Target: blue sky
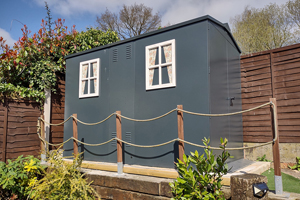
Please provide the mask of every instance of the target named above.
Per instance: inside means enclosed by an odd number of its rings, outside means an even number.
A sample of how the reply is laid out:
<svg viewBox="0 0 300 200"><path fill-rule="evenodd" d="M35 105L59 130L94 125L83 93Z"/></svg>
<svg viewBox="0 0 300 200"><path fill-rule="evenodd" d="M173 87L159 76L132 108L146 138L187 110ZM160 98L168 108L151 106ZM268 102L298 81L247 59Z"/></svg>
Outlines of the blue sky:
<svg viewBox="0 0 300 200"><path fill-rule="evenodd" d="M152 7L154 12L159 12L162 17L162 25L179 23L191 19L208 14L220 21L224 23L229 22L230 18L242 12L247 5L253 7L260 8L272 2L279 4L287 3L287 0L149 0L92 0L47 0L49 6L52 14L53 20L60 18L65 19L65 25L70 28L75 24L77 30L81 31L86 29L86 27L95 26L96 16L101 14L107 8L112 11L117 13L123 4L128 5L135 3L143 3L147 6ZM42 19L46 17L46 13L44 0L0 0L0 34L10 46L22 35L21 28L24 26L20 23L26 24L30 30L34 33L39 30Z"/></svg>

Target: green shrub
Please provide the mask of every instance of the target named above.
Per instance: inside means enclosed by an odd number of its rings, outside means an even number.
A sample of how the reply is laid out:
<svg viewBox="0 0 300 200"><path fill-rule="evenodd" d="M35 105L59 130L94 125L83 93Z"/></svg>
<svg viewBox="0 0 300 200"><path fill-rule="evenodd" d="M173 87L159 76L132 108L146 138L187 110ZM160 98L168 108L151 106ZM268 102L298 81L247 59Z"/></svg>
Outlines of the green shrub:
<svg viewBox="0 0 300 200"><path fill-rule="evenodd" d="M293 166L287 166L291 169L300 171L300 157L296 157L296 164Z"/></svg>
<svg viewBox="0 0 300 200"><path fill-rule="evenodd" d="M209 143L209 139L204 138L203 142L206 147L205 149L205 153L201 155L196 151L189 156L183 155L183 163L180 159L176 164L180 177L170 184L174 197L171 199L179 199L183 200L187 199L191 200L198 199L203 199L207 200L214 199L225 199L223 192L221 190L222 185L221 183L223 175L227 174L228 170L227 164L224 164L230 155L225 149L228 141L221 138L221 146L219 147L223 149L222 154L216 157L213 152L208 145Z"/></svg>
<svg viewBox="0 0 300 200"><path fill-rule="evenodd" d="M73 200L85 199L83 200L95 199L95 196L100 199L99 195L95 191L90 185L84 177L84 174L81 174L80 170L81 162L82 161L79 155L75 156L71 164L66 163L63 159L59 150L54 150L49 156L48 161L48 168L44 171L45 176L41 180L37 181L35 185L32 190L31 199L45 199L58 200L69 199Z"/></svg>
<svg viewBox="0 0 300 200"><path fill-rule="evenodd" d="M40 163L40 160L32 156L23 157L21 154L17 159L13 160L8 160L8 164L4 163L5 162L0 162L0 199L25 199L30 194L31 188L40 175L41 175L44 168Z"/></svg>
<svg viewBox="0 0 300 200"><path fill-rule="evenodd" d="M259 157L255 160L260 161L267 162L271 162L271 160L266 159L266 154L265 154L261 157Z"/></svg>

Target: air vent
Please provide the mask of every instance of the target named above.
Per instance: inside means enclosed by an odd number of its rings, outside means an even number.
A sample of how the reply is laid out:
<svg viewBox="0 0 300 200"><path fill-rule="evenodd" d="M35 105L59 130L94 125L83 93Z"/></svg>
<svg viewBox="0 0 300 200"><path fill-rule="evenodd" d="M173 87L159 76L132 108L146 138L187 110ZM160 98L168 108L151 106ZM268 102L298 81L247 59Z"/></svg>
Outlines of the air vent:
<svg viewBox="0 0 300 200"><path fill-rule="evenodd" d="M131 59L132 51L132 45L130 44L131 45L127 45L126 48L126 59Z"/></svg>
<svg viewBox="0 0 300 200"><path fill-rule="evenodd" d="M113 62L117 62L118 60L118 49L113 49Z"/></svg>
<svg viewBox="0 0 300 200"><path fill-rule="evenodd" d="M111 142L111 146L116 147L117 145L116 146L117 142L118 141L114 140ZM112 132L111 137L112 138L116 138L116 132Z"/></svg>
<svg viewBox="0 0 300 200"><path fill-rule="evenodd" d="M131 132L126 132L125 139L125 141L131 143ZM130 147L130 145L126 144L125 145L126 147Z"/></svg>

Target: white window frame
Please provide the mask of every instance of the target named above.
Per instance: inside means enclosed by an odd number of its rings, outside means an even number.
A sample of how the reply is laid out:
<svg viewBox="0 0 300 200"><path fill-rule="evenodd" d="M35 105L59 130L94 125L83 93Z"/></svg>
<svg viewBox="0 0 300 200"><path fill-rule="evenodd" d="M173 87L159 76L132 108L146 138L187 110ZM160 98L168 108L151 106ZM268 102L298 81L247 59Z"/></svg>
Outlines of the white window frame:
<svg viewBox="0 0 300 200"><path fill-rule="evenodd" d="M99 92L100 84L99 86L100 68L100 59L98 58L96 59L89 60L81 62L80 61L79 74L79 98L83 98L90 97L99 96ZM97 76L90 77L90 69L91 63L96 63L97 71ZM96 79L97 85L97 89L95 89L95 93L90 93L90 80L93 80L91 79ZM86 94L81 94L82 81L85 81L83 80L87 80L88 86L88 93ZM82 69L83 65L85 65L88 64L88 74L87 78L82 78Z"/></svg>
<svg viewBox="0 0 300 200"><path fill-rule="evenodd" d="M150 90L163 88L174 87L176 86L176 71L175 52L175 39L174 39L151 45L145 47L145 53L146 63L145 76L146 76L145 80L146 90ZM172 46L172 62L164 63L162 65L161 60L161 52L162 54L161 47L164 46L168 45L171 44ZM172 67L172 82L170 83L166 83L162 84L162 67L167 66L168 66L171 65ZM153 69L151 68L158 68L159 70L159 84L157 85L150 85L149 82L149 69ZM157 65L150 66L149 63L149 51L154 48L158 48L159 61Z"/></svg>

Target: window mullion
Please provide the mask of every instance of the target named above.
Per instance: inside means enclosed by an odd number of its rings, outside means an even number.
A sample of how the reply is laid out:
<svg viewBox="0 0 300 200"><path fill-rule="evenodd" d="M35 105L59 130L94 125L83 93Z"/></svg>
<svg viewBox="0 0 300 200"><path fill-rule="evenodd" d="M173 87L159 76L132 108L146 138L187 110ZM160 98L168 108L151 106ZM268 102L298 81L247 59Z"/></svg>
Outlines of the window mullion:
<svg viewBox="0 0 300 200"><path fill-rule="evenodd" d="M162 83L162 76L161 72L162 74L161 63L161 46L160 45L158 46L159 50L158 52L159 56L158 54L159 58L159 85L163 84Z"/></svg>
<svg viewBox="0 0 300 200"><path fill-rule="evenodd" d="M88 80L87 78L88 86L88 94L90 94L90 71L91 63L89 63L88 66Z"/></svg>

